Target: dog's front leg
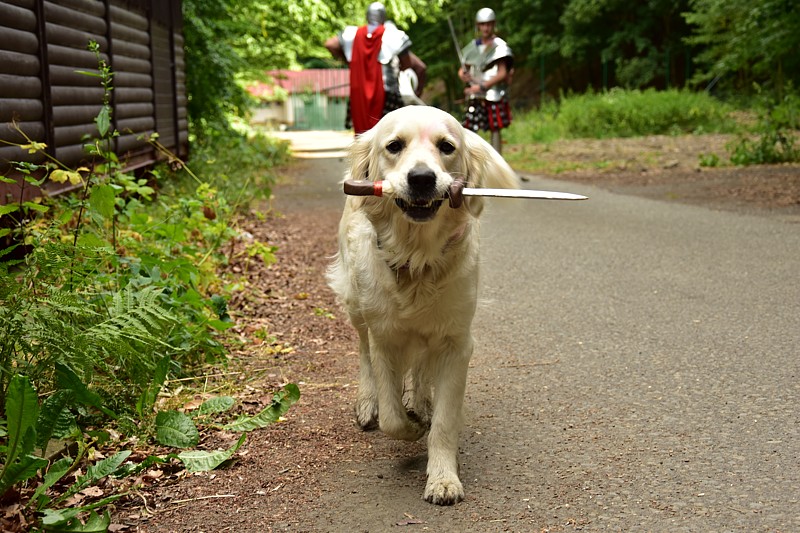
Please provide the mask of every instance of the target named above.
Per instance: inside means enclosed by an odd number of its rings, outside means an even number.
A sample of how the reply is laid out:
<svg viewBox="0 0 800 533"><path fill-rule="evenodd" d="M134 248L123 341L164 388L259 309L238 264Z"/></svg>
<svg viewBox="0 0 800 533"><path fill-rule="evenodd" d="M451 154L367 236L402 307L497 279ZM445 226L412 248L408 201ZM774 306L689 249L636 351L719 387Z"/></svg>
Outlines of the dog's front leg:
<svg viewBox="0 0 800 533"><path fill-rule="evenodd" d="M431 503L442 505L451 505L464 499L465 492L458 476L458 446L459 434L463 423L462 412L469 362L473 348L472 338L468 338L458 346L440 354L441 359L435 365L433 405L433 414L428 441L427 483L424 493L424 499Z"/></svg>
<svg viewBox="0 0 800 533"><path fill-rule="evenodd" d="M415 441L424 435L426 428L421 424L409 418L403 403L404 379L407 368L405 349L399 345L374 342L375 338L371 337L372 370L377 388L379 408L378 407L379 424L381 431L393 438L402 440Z"/></svg>

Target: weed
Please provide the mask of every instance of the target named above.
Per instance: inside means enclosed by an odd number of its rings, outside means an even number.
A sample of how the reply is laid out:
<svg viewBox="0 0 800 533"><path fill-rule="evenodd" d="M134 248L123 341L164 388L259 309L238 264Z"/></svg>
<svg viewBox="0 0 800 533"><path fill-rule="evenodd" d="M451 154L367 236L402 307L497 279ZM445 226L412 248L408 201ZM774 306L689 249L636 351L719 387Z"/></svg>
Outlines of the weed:
<svg viewBox="0 0 800 533"><path fill-rule="evenodd" d="M770 164L800 162L800 147L796 147L797 137L797 131L800 127L800 96L790 86L788 91L781 99L775 100L770 94L762 94L759 89L760 99L759 118L754 128L754 134L748 135L741 135L738 139L727 146L730 153L730 159L732 163L737 165Z"/></svg>

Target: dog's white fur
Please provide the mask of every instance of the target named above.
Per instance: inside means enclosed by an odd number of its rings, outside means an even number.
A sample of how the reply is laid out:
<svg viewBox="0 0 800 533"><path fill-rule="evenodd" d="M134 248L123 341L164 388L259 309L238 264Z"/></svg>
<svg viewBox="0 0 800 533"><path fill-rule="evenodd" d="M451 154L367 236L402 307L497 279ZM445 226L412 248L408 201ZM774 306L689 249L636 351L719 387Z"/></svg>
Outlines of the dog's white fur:
<svg viewBox="0 0 800 533"><path fill-rule="evenodd" d="M360 339L360 381L355 413L358 425L367 430L377 426L390 437L412 441L419 439L429 428L426 501L447 506L463 499L465 493L458 475L457 452L468 366L473 350L471 324L476 307L478 283L479 247L478 217L483 209L483 198L466 196L460 208L450 208L446 201L432 217L425 207L415 220L395 203L394 198L349 196L346 203L339 230L339 251L328 272L328 281L344 305ZM375 127L357 138L350 147L350 166L346 178L389 181L396 197L421 206L432 198L442 198L457 177L467 181L467 186L519 188L518 177L501 157L482 137L463 128L451 115L432 107L410 106L388 113ZM409 412L403 402L406 378L410 376L414 389Z"/></svg>

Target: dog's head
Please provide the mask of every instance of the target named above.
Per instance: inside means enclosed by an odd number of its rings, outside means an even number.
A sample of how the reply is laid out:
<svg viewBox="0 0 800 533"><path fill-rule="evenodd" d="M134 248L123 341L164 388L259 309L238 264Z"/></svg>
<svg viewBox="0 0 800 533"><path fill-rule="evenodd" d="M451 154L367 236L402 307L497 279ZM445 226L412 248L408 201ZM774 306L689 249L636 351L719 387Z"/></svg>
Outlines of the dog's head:
<svg viewBox="0 0 800 533"><path fill-rule="evenodd" d="M381 119L377 125L357 138L350 147L350 179L387 180L391 185L395 205L409 221L419 223L430 221L436 216L454 180L461 179L470 187L496 187L515 188L519 186L517 176L497 152L477 134L465 129L449 114L436 108L424 106L409 106L391 112ZM465 208L476 217L482 209L482 199L474 197L465 202Z"/></svg>

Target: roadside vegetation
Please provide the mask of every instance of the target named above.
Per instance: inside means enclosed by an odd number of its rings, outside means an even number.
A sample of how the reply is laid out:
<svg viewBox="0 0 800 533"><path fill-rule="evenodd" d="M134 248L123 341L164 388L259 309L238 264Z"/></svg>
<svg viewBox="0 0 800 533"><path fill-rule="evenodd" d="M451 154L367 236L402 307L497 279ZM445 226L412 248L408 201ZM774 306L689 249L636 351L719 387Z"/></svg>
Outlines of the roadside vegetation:
<svg viewBox="0 0 800 533"><path fill-rule="evenodd" d="M511 147L506 156L517 168L542 170L545 163L537 160L538 144L546 144L565 139L601 139L664 135L672 136L683 135L727 134L732 137L727 146L727 161L714 154L705 155L697 162L701 166L744 165L800 162L800 149L797 145L797 132L800 127L800 98L795 92L788 92L779 100L767 96L747 102L751 105L746 108L727 103L705 93L685 90L657 91L653 89L641 90L616 89L600 93L589 92L577 95L563 95L559 100L547 101L542 107L518 114L504 135L504 140ZM547 170L558 172L556 167Z"/></svg>
<svg viewBox="0 0 800 533"><path fill-rule="evenodd" d="M287 146L257 134L223 129L196 142L190 162L180 161L159 144L155 133L147 140L161 151L166 162L145 174L126 173L116 155L107 148L117 132L110 128L113 73L100 59L98 80L106 89L105 104L95 120L98 134L84 145L94 161L91 167L69 168L52 158L44 164L14 163L26 186L38 186L49 180L73 185L74 194L0 205L4 223L0 236L12 244L0 250L0 411L5 415L0 422L0 493L4 501L20 501L1 521L3 531L38 529L45 531L103 531L111 524L107 506L126 493L136 475L152 465L175 461L189 471L211 470L230 458L244 441L246 432L276 421L300 396L296 386L288 383L261 412L245 417L231 395L212 395L192 413L180 409L182 396L172 397L175 389L184 389L184 383L224 369L227 352L225 332L233 325L225 304L231 292L241 288L236 279L221 279L219 269L231 259L233 241L240 238L239 219L255 199L269 195L274 180L269 169L287 160ZM209 451L194 450L200 440L199 426L241 433L241 437L228 449ZM274 247L251 239L243 250L252 261L274 262ZM163 451L130 460L133 442L140 448ZM45 145L29 139L20 150L44 153Z"/></svg>

